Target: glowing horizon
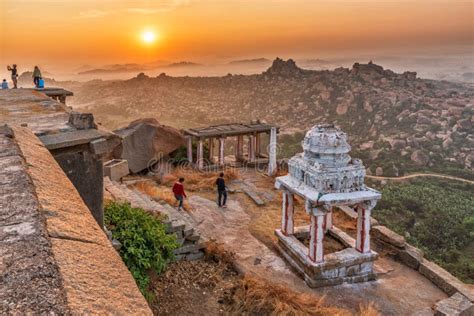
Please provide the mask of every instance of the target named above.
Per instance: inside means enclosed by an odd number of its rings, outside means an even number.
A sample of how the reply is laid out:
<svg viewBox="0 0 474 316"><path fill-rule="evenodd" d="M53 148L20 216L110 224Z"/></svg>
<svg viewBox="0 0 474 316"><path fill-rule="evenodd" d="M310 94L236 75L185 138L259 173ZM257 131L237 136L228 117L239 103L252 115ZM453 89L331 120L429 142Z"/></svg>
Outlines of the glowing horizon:
<svg viewBox="0 0 474 316"><path fill-rule="evenodd" d="M327 1L279 0L268 1L258 0L253 1L173 0L150 1L146 0L101 1L79 0L67 2L56 0L3 0L0 4L1 63L61 63L74 65L107 63L148 62L159 60L210 60L275 56L315 56L362 51L398 51L402 50L447 49L460 46L472 50L474 22L473 15L473 1L439 1L417 0L380 1L368 0L361 2L350 0Z"/></svg>

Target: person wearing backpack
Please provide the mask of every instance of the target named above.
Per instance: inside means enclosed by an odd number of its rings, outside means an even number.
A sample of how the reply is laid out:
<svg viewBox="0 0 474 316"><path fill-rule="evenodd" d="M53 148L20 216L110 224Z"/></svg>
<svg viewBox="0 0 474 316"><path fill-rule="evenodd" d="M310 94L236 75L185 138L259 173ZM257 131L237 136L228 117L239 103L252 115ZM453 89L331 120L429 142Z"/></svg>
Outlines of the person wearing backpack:
<svg viewBox="0 0 474 316"><path fill-rule="evenodd" d="M40 79L42 78L41 72L38 66L36 66L35 65L34 70L32 75L34 83L36 88L39 88Z"/></svg>

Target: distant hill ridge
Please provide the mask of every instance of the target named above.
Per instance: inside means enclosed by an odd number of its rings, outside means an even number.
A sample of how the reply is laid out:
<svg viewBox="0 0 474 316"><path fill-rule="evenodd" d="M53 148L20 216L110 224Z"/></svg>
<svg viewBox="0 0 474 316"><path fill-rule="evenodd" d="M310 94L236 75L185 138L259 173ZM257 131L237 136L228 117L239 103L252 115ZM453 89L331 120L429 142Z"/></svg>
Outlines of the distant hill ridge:
<svg viewBox="0 0 474 316"><path fill-rule="evenodd" d="M282 130L303 131L318 123L335 123L350 135L354 150L370 167L371 162L377 163L370 172L396 177L406 171L430 168L432 172L443 172L448 166L452 175L471 178L474 164L474 151L473 110L474 89L472 85L417 78L416 72L397 73L374 63L354 63L351 68L340 67L333 70L309 70L300 68L293 59L276 58L268 69L259 74L249 75L233 75L210 77L174 77L164 74L154 77L142 75L131 80L95 82L87 83L75 88L74 103L85 104L107 126L114 128L141 117L155 117L162 123L180 128L236 121L248 121L258 118L280 125ZM295 140L296 147L300 140Z"/></svg>

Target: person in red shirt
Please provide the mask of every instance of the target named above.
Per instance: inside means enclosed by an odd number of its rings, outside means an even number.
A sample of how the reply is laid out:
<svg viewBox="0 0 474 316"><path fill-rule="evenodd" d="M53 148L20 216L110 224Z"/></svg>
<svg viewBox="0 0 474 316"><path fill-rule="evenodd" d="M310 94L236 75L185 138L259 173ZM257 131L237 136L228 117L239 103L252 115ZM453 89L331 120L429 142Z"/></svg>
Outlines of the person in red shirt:
<svg viewBox="0 0 474 316"><path fill-rule="evenodd" d="M183 206L183 199L187 197L185 192L183 182L184 182L184 178L181 177L173 186L172 190L176 199L178 202L178 211L182 211L181 210Z"/></svg>

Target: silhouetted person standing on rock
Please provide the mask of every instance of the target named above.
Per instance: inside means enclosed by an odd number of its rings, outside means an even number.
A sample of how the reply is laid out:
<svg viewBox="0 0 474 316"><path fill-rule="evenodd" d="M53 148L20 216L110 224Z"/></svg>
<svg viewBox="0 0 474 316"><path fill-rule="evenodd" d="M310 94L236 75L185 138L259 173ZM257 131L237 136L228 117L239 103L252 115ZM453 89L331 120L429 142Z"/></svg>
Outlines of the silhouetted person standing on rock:
<svg viewBox="0 0 474 316"><path fill-rule="evenodd" d="M218 206L221 207L226 208L227 195L227 191L225 183L224 174L225 173L220 173L219 177L216 179L216 183L218 194Z"/></svg>
<svg viewBox="0 0 474 316"><path fill-rule="evenodd" d="M187 197L185 193L184 188L183 181L184 183L184 178L181 177L173 186L172 190L176 199L178 202L178 211L182 211L181 210L183 207L183 202L185 197Z"/></svg>
<svg viewBox="0 0 474 316"><path fill-rule="evenodd" d="M39 70L38 66L35 66L34 69L32 76L34 81L35 87L38 88L39 86L39 82L42 77L40 69Z"/></svg>
<svg viewBox="0 0 474 316"><path fill-rule="evenodd" d="M12 67L8 66L7 65L7 70L11 72L11 77L14 87L13 85L13 89L17 89L17 82L18 74L17 65L15 64L14 63Z"/></svg>

